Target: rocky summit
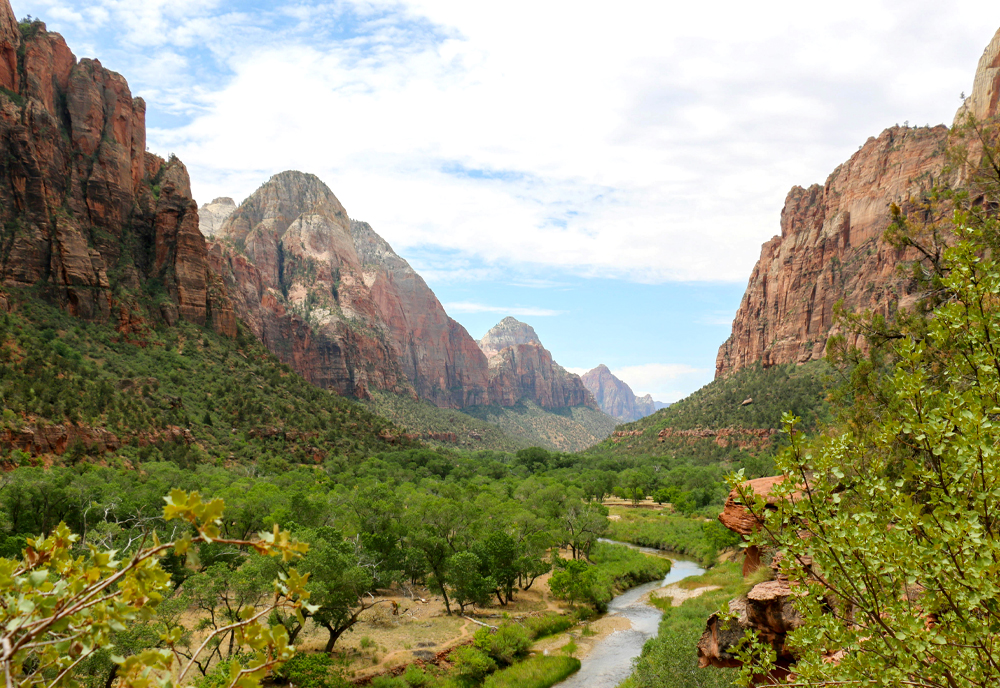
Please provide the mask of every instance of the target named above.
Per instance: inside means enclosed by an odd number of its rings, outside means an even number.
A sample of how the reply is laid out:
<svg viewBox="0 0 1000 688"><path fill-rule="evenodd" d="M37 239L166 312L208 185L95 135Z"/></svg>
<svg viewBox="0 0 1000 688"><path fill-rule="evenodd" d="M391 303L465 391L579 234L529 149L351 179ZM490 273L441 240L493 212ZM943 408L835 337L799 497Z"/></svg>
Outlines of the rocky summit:
<svg viewBox="0 0 1000 688"><path fill-rule="evenodd" d="M905 208L911 199L924 195L933 185L961 180L943 179L950 131L943 125L935 127L892 127L869 139L848 161L832 172L825 184L790 190L780 217L781 234L764 244L732 326L732 333L718 351L715 376L720 377L758 362L766 366L822 359L828 338L835 333L834 305L841 300L848 311L870 310L888 316L918 299L913 281L897 269L901 263L918 258L915 252L899 251L882 239L890 223L890 206L894 203ZM999 30L980 59L972 93L958 111L955 124L961 124L970 113L979 121L997 117L1000 97L1000 34Z"/></svg>
<svg viewBox="0 0 1000 688"><path fill-rule="evenodd" d="M200 230L205 237L213 237L221 228L226 219L235 211L237 206L232 198L226 197L215 198L211 203L203 204L199 209L198 213L199 217Z"/></svg>
<svg viewBox="0 0 1000 688"><path fill-rule="evenodd" d="M532 327L508 316L490 330L479 342L479 347L489 359L489 396L491 404L502 406L513 406L524 400L529 400L546 409L585 406L597 409L597 403L578 375L569 372L554 362L550 352L543 347Z"/></svg>
<svg viewBox="0 0 1000 688"><path fill-rule="evenodd" d="M582 383L593 395L598 405L606 414L625 422L631 422L650 415L670 404L654 401L651 395L640 397L636 396L628 384L616 377L605 365L602 364L581 376Z"/></svg>
<svg viewBox="0 0 1000 688"><path fill-rule="evenodd" d="M12 287L35 287L44 297L78 318L115 323L124 331L142 327L139 300L152 294L154 304L144 315L172 323L179 318L210 325L223 334L236 334L235 317L221 285L209 272L204 239L198 229L197 207L192 199L187 169L174 156L167 161L146 151L145 103L132 95L124 78L91 59L77 60L60 35L48 32L44 23L36 21L19 25L7 0L0 0L0 222L0 283Z"/></svg>

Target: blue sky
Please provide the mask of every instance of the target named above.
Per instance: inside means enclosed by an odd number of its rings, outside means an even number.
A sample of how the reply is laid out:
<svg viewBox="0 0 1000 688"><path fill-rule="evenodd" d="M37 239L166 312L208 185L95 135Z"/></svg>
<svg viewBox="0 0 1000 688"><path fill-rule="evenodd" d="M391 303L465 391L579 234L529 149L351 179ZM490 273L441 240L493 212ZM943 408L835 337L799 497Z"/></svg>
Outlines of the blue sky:
<svg viewBox="0 0 1000 688"><path fill-rule="evenodd" d="M188 165L196 198L202 204L219 195L243 199L273 174L289 168L315 173L328 183L354 218L366 220L418 269L452 313L476 338L508 312L533 325L558 362L576 370L606 363L638 391L671 402L711 380L715 359L762 243L776 233L782 202L790 186L821 182L867 138L894 124L950 123L962 92L970 89L977 59L1000 23L1000 6L993 0L847 0L833 4L792 1L691 3L674 0L605 2L515 0L492 4L453 0L252 0L12 0L16 15L36 15L63 34L78 57L94 57L127 77L134 93L148 100L149 147L160 154L175 153Z"/></svg>

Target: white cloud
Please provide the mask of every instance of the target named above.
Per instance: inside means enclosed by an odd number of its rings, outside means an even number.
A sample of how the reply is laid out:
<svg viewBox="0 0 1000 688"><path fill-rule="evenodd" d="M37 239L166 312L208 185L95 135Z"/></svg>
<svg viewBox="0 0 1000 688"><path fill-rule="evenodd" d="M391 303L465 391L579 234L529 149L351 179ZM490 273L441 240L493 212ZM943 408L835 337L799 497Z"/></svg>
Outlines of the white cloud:
<svg viewBox="0 0 1000 688"><path fill-rule="evenodd" d="M450 314L491 313L497 313L509 316L535 316L540 317L561 315L562 311L533 307L511 306L495 306L472 302L453 302L443 304L446 311Z"/></svg>
<svg viewBox="0 0 1000 688"><path fill-rule="evenodd" d="M780 208L790 185L820 182L866 138L897 122L950 122L961 90L970 90L977 58L1000 21L996 0L848 0L830 5L784 0L755 3L727 0L711 3L624 0L616 3L511 0L499 11L465 0L428 0L272 3L267 11L288 18L295 26L269 30L260 11L214 0L35 1L75 9L95 4L109 13L125 45L138 47L142 92L151 105L192 118L185 126L154 129L148 138L154 150L175 152L190 166L196 198L245 197L272 174L290 167L316 173L333 188L353 216L369 221L404 257L411 248L438 246L464 258L495 266L537 264L588 276L621 277L640 282L745 280L764 240L777 233ZM219 74L182 55L200 45L219 61ZM350 12L355 32L335 33Z"/></svg>
<svg viewBox="0 0 1000 688"><path fill-rule="evenodd" d="M707 384L712 378L714 371L681 364L648 363L648 364L620 367L612 370L613 375L627 383L638 397L651 393L655 401L673 402L685 397L698 385Z"/></svg>

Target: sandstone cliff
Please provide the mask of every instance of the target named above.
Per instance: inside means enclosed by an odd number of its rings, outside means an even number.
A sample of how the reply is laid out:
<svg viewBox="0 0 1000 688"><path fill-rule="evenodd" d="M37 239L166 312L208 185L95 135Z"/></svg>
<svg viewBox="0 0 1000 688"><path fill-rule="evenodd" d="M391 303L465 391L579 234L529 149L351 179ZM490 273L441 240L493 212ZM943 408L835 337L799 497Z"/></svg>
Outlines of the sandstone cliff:
<svg viewBox="0 0 1000 688"><path fill-rule="evenodd" d="M215 236L221 228L226 219L236 210L236 205L232 198L226 197L215 198L211 203L203 204L198 210L200 230L204 236L210 238Z"/></svg>
<svg viewBox="0 0 1000 688"><path fill-rule="evenodd" d="M364 398L370 386L398 393L412 393L412 387L400 366L378 304L365 280L346 211L331 191L316 176L286 171L271 178L226 219L210 247L212 267L221 276L230 291L238 314L271 351L315 385Z"/></svg>
<svg viewBox="0 0 1000 688"><path fill-rule="evenodd" d="M766 366L791 362L802 363L824 357L827 339L833 334L833 307L841 299L849 310L869 309L888 315L915 298L911 281L897 270L901 262L911 258L885 243L881 238L890 221L890 205L924 193L942 175L949 129L942 126L931 128L894 127L869 140L850 160L832 173L824 186L794 187L788 195L781 217L781 234L765 243L732 326L732 334L719 350L716 366L717 378L760 361Z"/></svg>
<svg viewBox="0 0 1000 688"><path fill-rule="evenodd" d="M449 317L434 294L424 281L367 223L351 221L351 233L362 267L364 282L370 289L404 372L421 398L427 399L439 406L461 408L489 403L487 390L489 370L486 358L464 327Z"/></svg>
<svg viewBox="0 0 1000 688"><path fill-rule="evenodd" d="M145 151L145 102L132 96L124 77L103 68L98 60L76 60L60 35L48 32L42 22L19 25L7 0L0 1L0 233L0 283L13 287L32 287L70 313L85 319L118 322L126 329L133 325L140 302L153 309L145 314L171 322L180 317L199 324L210 324L222 333L235 334L235 318L220 284L208 272L204 239L198 229L197 207L192 199L187 171L177 158L166 161ZM165 293L149 290L148 285L161 285Z"/></svg>
<svg viewBox="0 0 1000 688"><path fill-rule="evenodd" d="M492 405L513 406L524 400L529 400L546 409L586 406L597 410L597 403L578 376L569 372L554 362L550 352L544 348L531 327L511 317L507 317L490 330L479 342L479 346L489 359L489 400Z"/></svg>
<svg viewBox="0 0 1000 688"><path fill-rule="evenodd" d="M823 357L827 340L835 331L832 318L833 305L842 298L846 308L855 311L867 309L887 315L916 299L913 284L896 270L900 263L917 257L900 253L882 241L882 234L889 224L891 203L903 204L909 198L919 196L941 180L950 130L942 125L931 128L894 127L867 141L857 153L832 173L823 186L795 187L789 192L781 217L781 234L764 244L733 324L731 337L719 348L715 376L723 376L759 361L767 366L783 363L801 363ZM972 92L956 115L955 124L963 123L969 114L981 122L1000 115L1000 35L998 31L980 59Z"/></svg>
<svg viewBox="0 0 1000 688"><path fill-rule="evenodd" d="M650 415L662 408L666 408L668 404L654 401L650 394L638 398L627 384L612 374L606 366L602 364L580 377L584 385L593 395L598 405L607 414L625 422L631 422Z"/></svg>

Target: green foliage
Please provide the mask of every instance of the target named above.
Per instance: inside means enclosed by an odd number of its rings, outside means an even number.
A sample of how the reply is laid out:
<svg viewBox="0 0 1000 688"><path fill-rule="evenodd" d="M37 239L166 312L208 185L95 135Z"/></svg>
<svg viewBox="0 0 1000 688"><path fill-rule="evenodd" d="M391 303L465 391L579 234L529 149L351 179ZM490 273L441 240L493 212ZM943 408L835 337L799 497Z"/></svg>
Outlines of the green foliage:
<svg viewBox="0 0 1000 688"><path fill-rule="evenodd" d="M4 424L21 423L22 415L36 424L73 424L106 430L118 436L123 447L118 454L133 463L168 459L184 467L224 460L256 464L265 471L283 470L291 463L315 463L316 457L357 457L392 446L383 436L392 436L405 447L411 443L399 437L399 430L352 402L312 386L273 357L255 339L242 337L235 342L187 323L146 333L140 341L127 340L108 325L82 322L15 289L9 294L17 310L4 316L7 326L0 331L0 401L5 409ZM67 463L99 460L101 452L84 434L74 442Z"/></svg>
<svg viewBox="0 0 1000 688"><path fill-rule="evenodd" d="M567 630L576 624L573 619L566 615L552 613L548 613L537 617L530 617L522 622L533 640L557 634Z"/></svg>
<svg viewBox="0 0 1000 688"><path fill-rule="evenodd" d="M739 536L724 527L714 519L709 520L671 515L667 512L638 509L617 509L618 520L610 523L609 538L616 540L673 552L694 558L710 566L714 564L714 559L718 552L735 547L739 544Z"/></svg>
<svg viewBox="0 0 1000 688"><path fill-rule="evenodd" d="M442 409L425 400L416 400L404 395L398 395L378 390L371 390L371 399L358 402L375 414L387 418L407 432L418 434L425 437L430 434L455 433L458 439L457 446L471 451L482 450L512 452L525 446L526 441L507 434L495 424L453 409ZM453 443L427 439L428 444L446 447L456 447Z"/></svg>
<svg viewBox="0 0 1000 688"><path fill-rule="evenodd" d="M666 456L682 458L697 465L722 464L745 469L751 477L769 476L775 444L765 439L754 442L752 436L736 437L721 447L714 436L700 437L682 434L660 439L659 433L668 428L678 431L713 430L736 428L764 430L781 428L781 415L789 410L804 418L804 428L814 429L833 420L826 398L829 390L837 381L830 366L823 360L799 366L792 364L764 368L758 364L740 370L726 377L715 380L686 398L645 418L619 426L617 430L642 433L638 436L608 439L587 451L594 454L610 454L618 456ZM754 402L745 406L743 402L751 397Z"/></svg>
<svg viewBox="0 0 1000 688"><path fill-rule="evenodd" d="M473 646L487 654L501 667L508 666L527 655L531 645L531 639L527 630L519 624L511 623L506 623L496 630L481 627L475 634L473 640Z"/></svg>
<svg viewBox="0 0 1000 688"><path fill-rule="evenodd" d="M869 357L844 349L851 382L845 396L853 402L844 412L841 433L805 440L792 416L785 418L791 445L777 460L786 481L773 491L783 499L754 541L783 550L784 570L803 592L794 599L805 624L788 637L797 658L795 673L803 683L879 686L996 686L1000 680L1000 582L1000 523L995 514L1000 485L997 415L1000 406L1000 265L996 257L1000 225L993 214L1000 191L996 149L987 142L981 161L988 178L972 180L973 194L958 193L948 249L941 245L948 226L926 220L937 217L932 203L905 211L894 206L894 230L923 251L922 283L933 287L923 307L890 321L860 316L846 322L853 329L864 331L873 351ZM742 684L768 667L767 648L756 642L744 646ZM744 493L743 499L758 516L768 511L760 501ZM828 652L842 653L837 663L825 661ZM850 611L848 619L830 609Z"/></svg>
<svg viewBox="0 0 1000 688"><path fill-rule="evenodd" d="M297 652L292 658L275 671L275 677L298 688L346 688L349 684L338 672L337 660L325 653L309 653Z"/></svg>
<svg viewBox="0 0 1000 688"><path fill-rule="evenodd" d="M498 672L488 677L484 684L484 688L548 688L563 680L580 669L580 660L567 656L549 656L537 655L525 661Z"/></svg>
<svg viewBox="0 0 1000 688"><path fill-rule="evenodd" d="M496 426L510 437L524 444L539 446L560 451L572 452L581 451L593 445L609 435L614 429L618 421L600 411L586 407L578 407L562 409L544 409L529 401L523 401L513 407L484 406L465 409L466 414Z"/></svg>
<svg viewBox="0 0 1000 688"><path fill-rule="evenodd" d="M182 536L174 541L161 544L155 537L151 546L139 549L118 560L116 551L103 551L92 547L86 556L77 556L73 549L80 538L61 523L45 538L30 538L21 559L0 559L0 587L7 591L8 602L0 608L0 643L5 649L0 664L10 686L82 686L73 669L105 651L125 652L122 656L111 655L112 671L108 683L117 676L124 685L146 685L176 676L180 683L201 658L204 645L189 654L179 649L185 640L183 630L167 623L158 645L141 647L129 655L127 643L118 643L129 627L151 621L171 589L170 576L159 564L160 557L169 550L183 556L195 543L220 541L237 546L253 546L258 552L290 562L307 549L276 527L269 533L261 533L257 542L225 540L219 532L224 506L221 500L203 501L198 494L174 489L167 498L162 514L164 521L180 520ZM206 644L227 630L234 634L234 645L243 653L227 664L228 678L221 684L231 688L251 688L272 668L293 656L282 626L269 626L260 620L276 609L299 610L309 596L298 573L293 569L275 583L269 602L242 607L229 628L209 634ZM174 660L186 655L188 662L177 667ZM96 668L92 660L86 669Z"/></svg>
<svg viewBox="0 0 1000 688"><path fill-rule="evenodd" d="M457 675L462 678L478 683L497 670L498 666L495 660L480 649L468 645L457 649L450 655L450 659L454 662Z"/></svg>
<svg viewBox="0 0 1000 688"><path fill-rule="evenodd" d="M625 546L599 543L593 549L592 564L582 560L556 560L556 570L548 581L553 597L566 600L573 604L586 604L602 611L615 594L640 584L663 578L670 570L670 560L649 556Z"/></svg>
<svg viewBox="0 0 1000 688"><path fill-rule="evenodd" d="M679 607L673 607L668 598L664 598L665 604L657 605L664 613L657 636L646 643L631 675L619 688L721 688L732 685L737 672L731 669L699 668L696 647L704 630L706 618L743 591L743 581L738 568L728 564L713 571L709 580L705 577L689 579L684 582L689 586L720 585L721 589L709 592L687 600Z"/></svg>

